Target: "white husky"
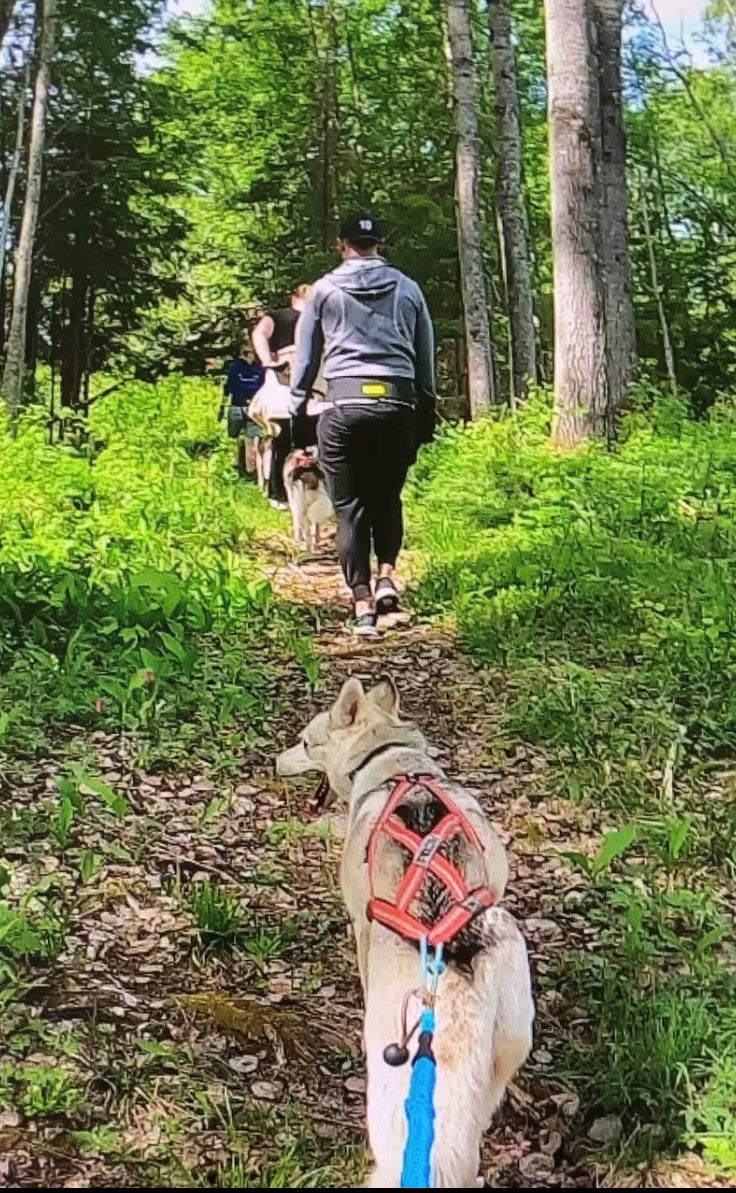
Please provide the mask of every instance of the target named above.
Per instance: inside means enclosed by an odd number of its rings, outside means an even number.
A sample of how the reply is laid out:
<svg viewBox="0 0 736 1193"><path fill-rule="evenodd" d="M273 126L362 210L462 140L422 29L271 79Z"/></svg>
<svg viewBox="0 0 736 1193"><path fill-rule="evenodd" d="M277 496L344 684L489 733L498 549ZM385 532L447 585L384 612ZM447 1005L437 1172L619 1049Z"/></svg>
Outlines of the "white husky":
<svg viewBox="0 0 736 1193"><path fill-rule="evenodd" d="M418 945L366 914L372 895L391 904L411 859L408 851L387 835L375 836L376 827L402 776L426 775L448 796L473 835L446 841L442 853L471 888L489 887L495 903L503 895L507 879L506 853L475 798L445 776L429 754L426 740L416 726L400 718L397 692L391 679L383 679L367 693L357 679L347 680L332 708L317 715L305 728L297 745L279 755L276 770L285 777L313 770L324 773L334 794L348 801L348 823L341 864L341 890L354 927L365 1005L364 1033L368 1075L367 1096L368 1132L376 1166L367 1183L370 1187L398 1188L407 1133L404 1107L412 1066L390 1067L383 1058L384 1047L400 1039L402 1002L418 983ZM463 1188L477 1185L481 1141L507 1085L530 1051L534 1011L526 946L512 915L495 905L479 913L446 948L447 969L438 982L434 1052L437 1061L435 1139L432 1155L433 1187ZM400 827L425 836L435 828L443 812L429 790L419 786L394 808ZM409 911L426 923L435 923L452 905L447 892L428 880L419 891ZM372 874L366 860L371 840Z"/></svg>

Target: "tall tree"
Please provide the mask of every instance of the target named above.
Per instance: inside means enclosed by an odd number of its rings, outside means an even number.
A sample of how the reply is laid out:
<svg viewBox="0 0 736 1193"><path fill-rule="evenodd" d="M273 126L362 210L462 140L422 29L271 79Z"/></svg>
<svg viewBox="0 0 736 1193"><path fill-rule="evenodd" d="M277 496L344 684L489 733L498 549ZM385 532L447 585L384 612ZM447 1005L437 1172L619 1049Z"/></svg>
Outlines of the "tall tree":
<svg viewBox="0 0 736 1193"><path fill-rule="evenodd" d="M600 243L607 331L607 361L609 400L613 413L621 407L633 376L636 352L628 241L628 202L626 136L623 114L621 64L622 18L624 0L594 0L597 46L601 135L601 236Z"/></svg>
<svg viewBox="0 0 736 1193"><path fill-rule="evenodd" d="M570 447L589 435L601 433L607 426L609 410L606 358L606 323L599 264L600 223L598 79L592 47L587 0L546 0L549 141L553 255L555 338L553 443Z"/></svg>
<svg viewBox="0 0 736 1193"><path fill-rule="evenodd" d="M495 399L494 361L484 267L483 242L483 225L479 196L480 161L478 119L478 94L472 37L469 0L445 0L446 39L456 126L456 190L458 243L468 362L468 387L471 417L475 418L484 413Z"/></svg>
<svg viewBox="0 0 736 1193"><path fill-rule="evenodd" d="M10 26L17 0L0 0L0 44L1 46Z"/></svg>
<svg viewBox="0 0 736 1193"><path fill-rule="evenodd" d="M159 94L139 67L140 58L149 44L149 33L161 7L161 0L61 0L57 57L63 64L63 84L49 118L49 140L54 149L53 166L45 175L42 223L39 232L36 266L48 291L46 305L53 308L59 333L54 336L54 360L60 367L62 404L73 408L81 404L89 372L104 363L117 346L120 334L137 328L143 311L169 288L168 262L177 249L177 220L165 193L175 189L175 162L162 152L156 127L167 115L158 105Z"/></svg>
<svg viewBox="0 0 736 1193"><path fill-rule="evenodd" d="M18 175L22 160L25 126L27 95L30 80L31 62L30 50L18 87L15 142L7 173L6 189L0 219L0 277L4 276L6 250Z"/></svg>
<svg viewBox="0 0 736 1193"><path fill-rule="evenodd" d="M12 311L3 381L3 392L11 415L15 415L21 405L25 365L27 309L31 279L33 251L41 197L46 121L51 78L51 63L54 51L56 31L57 0L43 0L40 45L31 120L26 189L20 235L16 256Z"/></svg>
<svg viewBox="0 0 736 1193"><path fill-rule="evenodd" d="M522 187L522 143L515 53L513 43L511 14L507 0L489 0L491 46L498 167L496 182L496 198L499 216L505 267L510 329L512 398L522 399L526 396L529 383L537 379L536 342L534 320L533 293L527 224Z"/></svg>
<svg viewBox="0 0 736 1193"><path fill-rule="evenodd" d="M650 273L652 294L656 305L662 340L662 349L668 377L673 393L677 395L677 377L675 359L670 329L662 289L659 278L654 239L651 227L646 189L646 182L642 172L639 178L639 202Z"/></svg>

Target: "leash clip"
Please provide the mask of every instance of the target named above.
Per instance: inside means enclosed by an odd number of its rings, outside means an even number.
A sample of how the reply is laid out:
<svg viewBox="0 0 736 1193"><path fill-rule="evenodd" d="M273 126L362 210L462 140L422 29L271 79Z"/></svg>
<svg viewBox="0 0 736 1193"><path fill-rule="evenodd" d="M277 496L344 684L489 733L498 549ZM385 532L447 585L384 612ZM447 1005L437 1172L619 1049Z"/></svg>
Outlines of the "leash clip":
<svg viewBox="0 0 736 1193"><path fill-rule="evenodd" d="M446 967L443 957L444 945L442 941L433 948L433 954L430 960L427 936L423 935L420 941L420 984L424 1005L431 1009L434 1005L438 982Z"/></svg>
<svg viewBox="0 0 736 1193"><path fill-rule="evenodd" d="M400 1042L387 1045L383 1052L384 1061L391 1067L400 1067L407 1063L409 1056L408 1045L418 1030L420 1031L420 1051L416 1054L431 1055L431 1040L434 1029L434 1007L438 982L446 967L443 957L444 943L437 944L430 959L426 934L420 939L420 984L418 988L407 993L404 998L402 1008L402 1030ZM421 1013L409 1030L407 1025L409 1002L415 997L422 1007Z"/></svg>

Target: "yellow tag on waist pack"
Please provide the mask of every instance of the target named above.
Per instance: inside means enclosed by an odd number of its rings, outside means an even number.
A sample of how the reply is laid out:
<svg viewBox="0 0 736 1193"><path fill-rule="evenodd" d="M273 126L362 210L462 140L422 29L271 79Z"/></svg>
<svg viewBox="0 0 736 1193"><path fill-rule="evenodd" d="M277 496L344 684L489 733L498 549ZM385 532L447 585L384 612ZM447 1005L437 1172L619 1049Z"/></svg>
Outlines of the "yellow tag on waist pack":
<svg viewBox="0 0 736 1193"><path fill-rule="evenodd" d="M380 383L365 383L361 385L361 392L363 396L370 397L376 397L378 398L387 396L390 392L390 386Z"/></svg>

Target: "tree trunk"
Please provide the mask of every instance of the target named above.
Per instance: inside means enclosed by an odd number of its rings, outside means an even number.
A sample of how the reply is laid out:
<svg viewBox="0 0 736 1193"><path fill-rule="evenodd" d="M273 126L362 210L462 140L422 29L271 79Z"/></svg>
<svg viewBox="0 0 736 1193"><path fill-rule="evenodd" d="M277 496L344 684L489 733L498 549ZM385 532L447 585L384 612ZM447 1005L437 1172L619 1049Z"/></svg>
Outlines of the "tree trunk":
<svg viewBox="0 0 736 1193"><path fill-rule="evenodd" d="M532 281L527 224L522 189L522 147L515 57L512 36L512 22L507 0L489 0L489 9L492 46L491 55L494 85L494 95L498 166L496 189L509 316L511 357L512 399L522 399L526 396L529 383L537 380L537 370Z"/></svg>
<svg viewBox="0 0 736 1193"><path fill-rule="evenodd" d="M30 79L31 57L30 51L20 86L17 108L16 136L14 148L9 168L2 214L0 221L0 275L5 271L5 258L17 178L22 158L25 119L26 97Z"/></svg>
<svg viewBox="0 0 736 1193"><path fill-rule="evenodd" d="M10 26L14 10L16 6L17 0L0 0L0 47L4 40Z"/></svg>
<svg viewBox="0 0 736 1193"><path fill-rule="evenodd" d="M31 398L35 390L35 374L38 360L39 342L39 321L41 312L42 296L42 285L38 267L32 270L28 302L28 333L26 337L25 359L24 364L25 374L28 379L28 391Z"/></svg>
<svg viewBox="0 0 736 1193"><path fill-rule="evenodd" d="M27 184L19 242L16 256L13 303L2 389L12 417L16 415L21 403L23 389L28 298L31 277L34 242L40 204L46 119L50 86L50 73L55 41L57 6L57 0L43 0L43 19L39 59L35 85L28 160Z"/></svg>
<svg viewBox="0 0 736 1193"><path fill-rule="evenodd" d="M604 305L598 252L600 197L597 163L599 144L598 86L586 0L545 0L548 79L548 100L554 289L555 345L554 378L555 402L552 435L555 445L568 447L605 430L609 419Z"/></svg>
<svg viewBox="0 0 736 1193"><path fill-rule="evenodd" d="M86 245L75 244L75 264L72 279L68 321L63 341L60 367L61 381L61 405L73 409L78 409L81 401L81 393L86 353L85 346L85 324L88 294L88 277L85 267L85 257Z"/></svg>
<svg viewBox="0 0 736 1193"><path fill-rule="evenodd" d="M477 88L471 30L469 0L446 0L445 7L447 50L457 131L456 176L457 229L468 360L468 382L471 417L475 418L487 411L495 396L492 341L484 271L482 220L479 199L479 145Z"/></svg>
<svg viewBox="0 0 736 1193"><path fill-rule="evenodd" d="M317 113L319 150L316 166L315 219L317 238L323 249L328 250L333 246L337 228L338 194L338 151L340 119L337 72L340 50L334 0L326 0L318 4L310 0L308 10L315 68L319 78Z"/></svg>
<svg viewBox="0 0 736 1193"><path fill-rule="evenodd" d="M654 242L651 227L644 175L640 173L639 182L639 195L641 212L649 264L651 285L655 301L662 338L664 361L673 395L677 395L678 388L674 353L661 284L659 279Z"/></svg>
<svg viewBox="0 0 736 1193"><path fill-rule="evenodd" d="M623 115L621 65L622 18L623 0L594 0L597 32L601 135L601 260L603 272L607 330L607 360L609 399L612 415L622 406L633 378L636 356L635 331L628 244L628 192L626 166L626 136Z"/></svg>

